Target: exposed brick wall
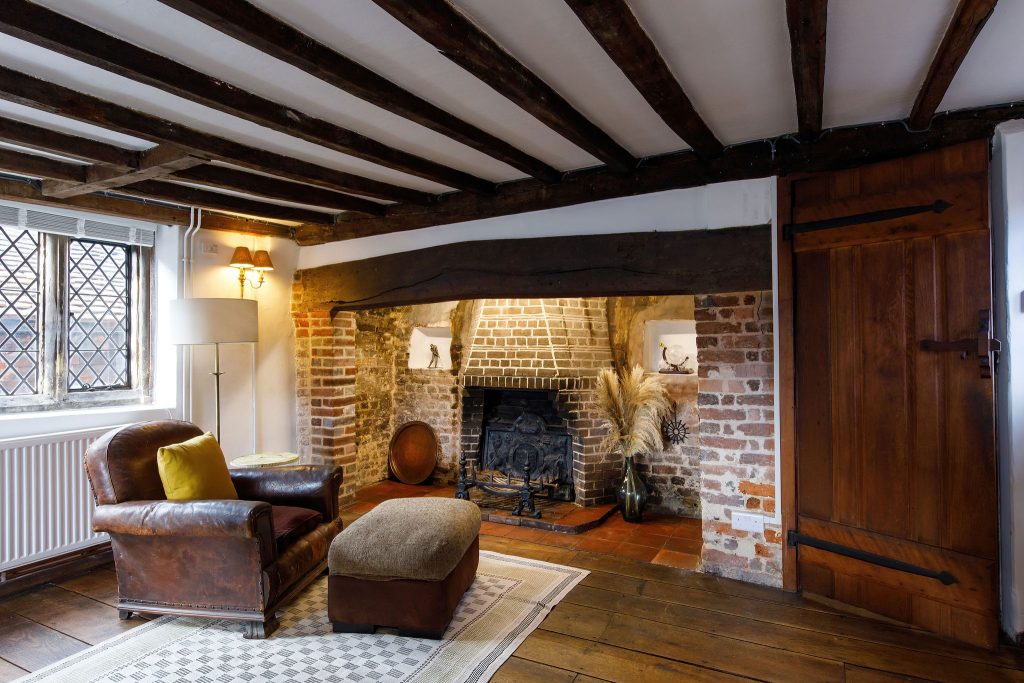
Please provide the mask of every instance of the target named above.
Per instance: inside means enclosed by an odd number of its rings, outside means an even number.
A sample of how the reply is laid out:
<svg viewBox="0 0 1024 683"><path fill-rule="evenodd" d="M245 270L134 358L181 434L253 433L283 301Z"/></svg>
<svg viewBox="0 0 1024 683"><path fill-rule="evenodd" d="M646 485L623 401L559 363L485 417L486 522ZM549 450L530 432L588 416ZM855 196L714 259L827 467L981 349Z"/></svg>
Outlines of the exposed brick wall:
<svg viewBox="0 0 1024 683"><path fill-rule="evenodd" d="M321 305L310 306L305 302L301 271L293 283L291 310L295 329L297 432L300 451L317 462L341 465L345 472L344 495L352 492L356 471L355 409L356 375L355 340L356 327L355 314L339 313L332 319L328 308Z"/></svg>
<svg viewBox="0 0 1024 683"><path fill-rule="evenodd" d="M403 355L399 349L407 343L407 307L361 311L356 314L356 428L357 464L354 485L361 487L386 478L389 443L395 427L396 402L395 395L398 357Z"/></svg>
<svg viewBox="0 0 1024 683"><path fill-rule="evenodd" d="M781 585L781 536L777 527L766 526L764 534L734 530L731 521L734 510L771 515L775 513L773 340L771 291L695 297L700 385L698 399L700 415L699 442L702 469L701 494L704 545L702 555L703 571L763 584Z"/></svg>

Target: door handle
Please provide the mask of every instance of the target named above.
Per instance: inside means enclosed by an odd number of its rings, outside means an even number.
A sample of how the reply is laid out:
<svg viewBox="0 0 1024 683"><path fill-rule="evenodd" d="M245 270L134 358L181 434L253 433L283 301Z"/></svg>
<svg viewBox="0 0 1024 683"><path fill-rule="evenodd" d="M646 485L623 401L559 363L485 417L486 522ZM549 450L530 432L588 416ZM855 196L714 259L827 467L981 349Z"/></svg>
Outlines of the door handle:
<svg viewBox="0 0 1024 683"><path fill-rule="evenodd" d="M952 341L924 340L920 341L920 350L931 352L959 352L962 359L966 359L971 353L976 353L979 363L981 378L991 378L993 365L998 364L998 355L1001 349L1000 341L992 337L991 324L991 313L989 309L981 309L979 313L979 322L977 336L973 338L968 338Z"/></svg>

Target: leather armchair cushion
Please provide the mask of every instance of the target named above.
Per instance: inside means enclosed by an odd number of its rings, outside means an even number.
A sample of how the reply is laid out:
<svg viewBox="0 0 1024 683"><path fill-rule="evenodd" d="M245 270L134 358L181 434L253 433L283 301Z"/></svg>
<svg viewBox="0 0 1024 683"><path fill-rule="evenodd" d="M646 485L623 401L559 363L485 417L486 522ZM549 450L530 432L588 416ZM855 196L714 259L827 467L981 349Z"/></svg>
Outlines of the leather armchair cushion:
<svg viewBox="0 0 1024 683"><path fill-rule="evenodd" d="M278 552L281 553L295 542L313 530L323 521L322 513L312 510L298 507L273 505L271 509L273 532Z"/></svg>

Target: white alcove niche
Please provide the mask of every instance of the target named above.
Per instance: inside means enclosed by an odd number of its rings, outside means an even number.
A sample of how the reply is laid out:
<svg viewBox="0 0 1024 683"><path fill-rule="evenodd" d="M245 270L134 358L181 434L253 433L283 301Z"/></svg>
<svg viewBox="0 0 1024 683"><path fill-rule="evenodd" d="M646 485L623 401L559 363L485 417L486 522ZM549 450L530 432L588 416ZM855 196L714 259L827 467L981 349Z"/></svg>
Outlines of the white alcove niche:
<svg viewBox="0 0 1024 683"><path fill-rule="evenodd" d="M440 358L436 368L429 369L450 370L452 366L450 349L452 341L452 334L449 327L414 327L410 337L408 368L413 369L428 369L432 355L430 345L433 344L437 346Z"/></svg>
<svg viewBox="0 0 1024 683"><path fill-rule="evenodd" d="M650 320L645 323L645 369L651 372L668 371L668 366L663 358L662 352L664 347L680 346L684 356L689 357L681 367L694 370L692 374L696 377L697 367L697 346L695 320Z"/></svg>

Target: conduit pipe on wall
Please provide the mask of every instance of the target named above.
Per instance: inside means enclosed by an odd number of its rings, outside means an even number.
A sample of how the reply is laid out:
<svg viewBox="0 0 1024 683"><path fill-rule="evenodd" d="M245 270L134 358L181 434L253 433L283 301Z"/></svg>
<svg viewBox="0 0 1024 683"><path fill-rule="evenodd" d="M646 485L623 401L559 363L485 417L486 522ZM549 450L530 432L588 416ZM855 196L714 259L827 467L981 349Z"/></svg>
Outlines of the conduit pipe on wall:
<svg viewBox="0 0 1024 683"><path fill-rule="evenodd" d="M182 234L181 247L181 258L179 298L191 298L193 294L194 246L195 236L201 227L202 221L202 210L191 206L189 224ZM180 354L181 380L180 385L181 389L180 400L183 420L192 421L192 402L191 375L193 363L193 350L191 346L183 346L178 348Z"/></svg>

